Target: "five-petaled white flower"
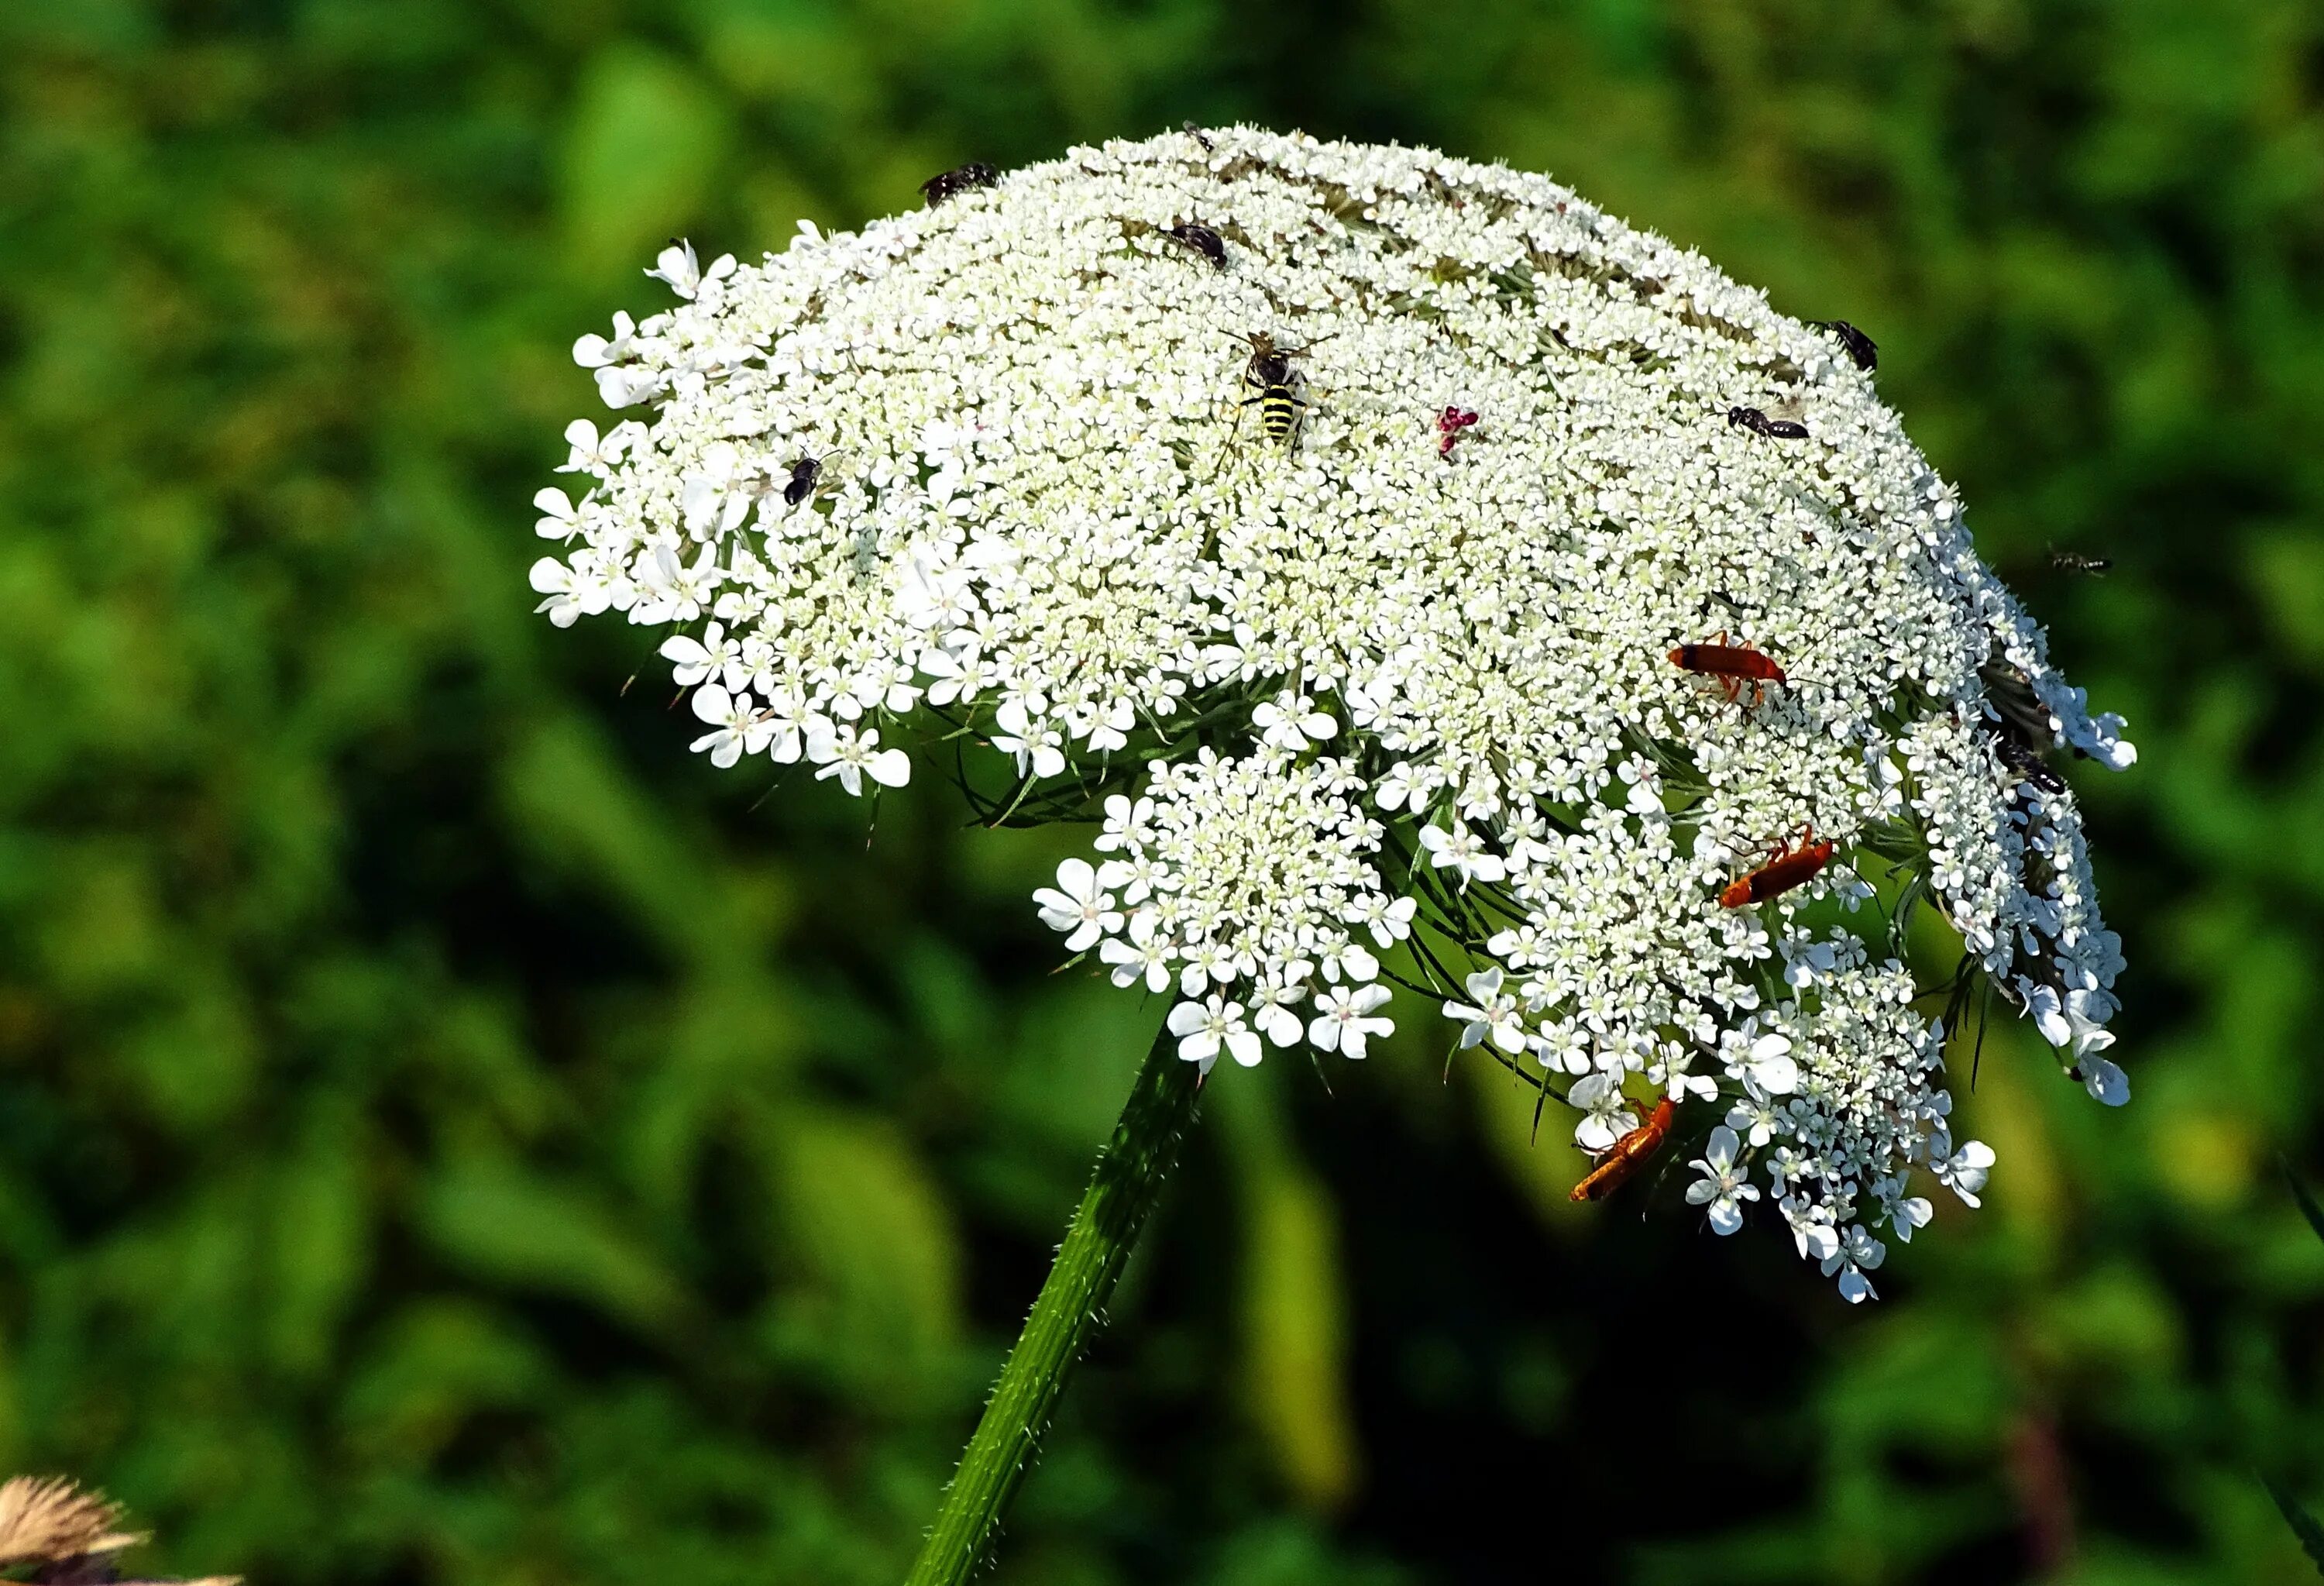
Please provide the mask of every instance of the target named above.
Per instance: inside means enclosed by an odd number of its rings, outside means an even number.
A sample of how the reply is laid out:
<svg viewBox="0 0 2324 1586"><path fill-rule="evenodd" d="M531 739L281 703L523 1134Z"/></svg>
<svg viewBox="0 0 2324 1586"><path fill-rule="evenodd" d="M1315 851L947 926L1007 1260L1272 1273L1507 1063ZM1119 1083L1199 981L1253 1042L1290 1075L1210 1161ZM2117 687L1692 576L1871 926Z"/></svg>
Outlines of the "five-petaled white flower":
<svg viewBox="0 0 2324 1586"><path fill-rule="evenodd" d="M1665 814L1660 779L1651 762L1641 756L1634 755L1622 761L1617 768L1620 779L1628 787L1624 806L1630 813L1643 816L1659 816Z"/></svg>
<svg viewBox="0 0 2324 1586"><path fill-rule="evenodd" d="M595 424L587 419L577 419L569 423L564 434L569 448L568 460L556 471L570 473L586 472L601 475L618 464L641 428L633 424L621 424L601 436ZM549 535L543 527L544 537L561 538Z"/></svg>
<svg viewBox="0 0 2324 1586"><path fill-rule="evenodd" d="M1687 1203L1706 1206L1711 1230L1721 1236L1732 1234L1742 1226L1741 1203L1759 1200L1761 1191L1748 1181L1738 1159L1739 1142L1734 1130L1721 1123L1711 1131L1703 1156L1689 1164L1703 1176L1686 1189Z"/></svg>
<svg viewBox="0 0 2324 1586"><path fill-rule="evenodd" d="M1754 1150L1767 1146L1781 1128L1782 1120L1772 1102L1763 1097L1748 1096L1734 1102L1725 1116L1725 1125L1738 1134Z"/></svg>
<svg viewBox="0 0 2324 1586"><path fill-rule="evenodd" d="M2036 986L2027 1000L2027 1010L2043 1037L2051 1046L2066 1049L2078 1061L2089 1052L2105 1049L2115 1042L2114 1034L2104 1028L2104 1019L2113 1012L2114 998L2096 989L2077 989L2061 996L2056 988L2047 985Z"/></svg>
<svg viewBox="0 0 2324 1586"><path fill-rule="evenodd" d="M859 733L847 724L818 723L807 736L807 756L817 763L816 779L835 778L851 796L860 796L864 776L881 787L901 787L908 781L911 769L908 754L899 748L880 750L878 729L868 729Z"/></svg>
<svg viewBox="0 0 2324 1586"><path fill-rule="evenodd" d="M1047 722L1034 722L1023 702L1013 699L1003 702L995 715L1001 730L991 737L994 746L1015 756L1020 774L1027 771L1038 778L1060 777L1065 770L1063 733Z"/></svg>
<svg viewBox="0 0 2324 1586"><path fill-rule="evenodd" d="M1536 1059L1545 1068L1577 1075L1588 1074L1593 1065L1593 1045L1586 1029L1572 1020L1560 1020L1536 1033L1531 1041Z"/></svg>
<svg viewBox="0 0 2324 1586"><path fill-rule="evenodd" d="M1447 1000L1443 1009L1447 1018L1466 1021L1459 1042L1462 1048L1473 1047L1489 1038L1495 1047L1513 1055L1525 1049L1527 1037L1517 996L1503 993L1504 974L1497 968L1471 973L1464 984L1474 1004Z"/></svg>
<svg viewBox="0 0 2324 1586"><path fill-rule="evenodd" d="M1933 1217L1933 1205L1926 1197L1894 1195L1885 1200L1889 1223L1900 1242L1909 1243L1915 1230L1927 1224Z"/></svg>
<svg viewBox="0 0 2324 1586"><path fill-rule="evenodd" d="M565 491L555 487L545 487L535 494L533 504L541 515L536 522L536 530L540 538L559 541L567 541L583 528L576 511Z"/></svg>
<svg viewBox="0 0 2324 1586"><path fill-rule="evenodd" d="M1860 1224L1850 1226L1835 1249L1822 1258L1819 1265L1825 1275L1835 1277L1840 1294L1851 1305L1877 1296L1865 1273L1877 1268L1885 1259L1886 1247Z"/></svg>
<svg viewBox="0 0 2324 1586"><path fill-rule="evenodd" d="M695 752L708 752L713 764L723 768L733 766L744 752L755 753L765 747L773 731L750 695L734 694L717 683L708 683L694 691L691 707L697 717L717 730L696 739L690 746Z"/></svg>
<svg viewBox="0 0 2324 1586"><path fill-rule="evenodd" d="M1354 919L1370 931L1378 945L1384 949L1409 937L1417 908L1417 900L1409 896L1391 899L1376 891L1360 899Z"/></svg>
<svg viewBox="0 0 2324 1586"><path fill-rule="evenodd" d="M1487 849L1484 838L1462 822L1456 822L1452 830L1434 826L1425 828L1419 833L1419 844L1428 853L1434 868L1455 870L1464 890L1471 881L1499 882L1507 874L1504 859Z"/></svg>
<svg viewBox="0 0 2324 1586"><path fill-rule="evenodd" d="M1993 1150L1982 1141L1969 1140L1954 1150L1949 1131L1941 1130L1931 1139L1930 1166L1932 1174L1965 1203L1974 1208L1981 1204L1979 1198L1997 1158Z"/></svg>
<svg viewBox="0 0 2324 1586"><path fill-rule="evenodd" d="M570 627L581 615L600 613L611 605L614 586L600 567L578 561L570 564L544 557L533 564L529 576L531 587L547 597L535 607L558 627Z"/></svg>
<svg viewBox="0 0 2324 1586"><path fill-rule="evenodd" d="M1339 724L1331 715L1314 709L1313 701L1305 695L1286 694L1258 705L1252 715L1252 726L1259 732L1262 742L1294 754L1333 737Z"/></svg>
<svg viewBox="0 0 2324 1586"><path fill-rule="evenodd" d="M1364 1058L1369 1037L1388 1035L1394 1029L1392 1019L1370 1016L1390 1000L1388 989L1375 984L1361 986L1334 986L1316 994L1314 1001L1319 1014L1306 1026L1309 1043L1324 1053L1339 1052L1352 1059Z"/></svg>
<svg viewBox="0 0 2324 1586"><path fill-rule="evenodd" d="M613 317L614 336L610 338L594 334L584 335L576 341L573 350L574 362L585 368L597 369L618 364L635 355L634 340L637 326L632 316L623 311L616 311Z"/></svg>
<svg viewBox="0 0 2324 1586"><path fill-rule="evenodd" d="M1742 1049L1729 1056L1729 1071L1740 1078L1748 1094L1756 1099L1789 1095L1798 1088L1799 1075L1791 1038L1780 1033L1769 1032L1757 1035L1745 1045L1739 1040L1736 1043Z"/></svg>
<svg viewBox="0 0 2324 1586"><path fill-rule="evenodd" d="M1594 1154L1612 1147L1622 1136L1639 1127L1639 1117L1621 1088L1619 1075L1599 1070L1575 1082L1567 1095L1568 1104L1583 1113L1575 1129L1575 1144Z"/></svg>
<svg viewBox="0 0 2324 1586"><path fill-rule="evenodd" d="M1213 992L1204 1002L1182 1001L1172 1010L1166 1023L1170 1033L1180 1037L1177 1051L1181 1059L1201 1063L1207 1068L1223 1048L1241 1066L1252 1066L1261 1060L1262 1049L1259 1035L1245 1026L1243 1006Z"/></svg>
<svg viewBox="0 0 2324 1586"><path fill-rule="evenodd" d="M1112 862L1101 869L1078 857L1070 857L1059 863L1056 887L1037 890L1034 895L1043 923L1058 931L1070 933L1065 945L1068 951L1084 952L1104 936L1120 928L1123 917L1117 908L1111 887L1118 884Z"/></svg>
<svg viewBox="0 0 2324 1586"><path fill-rule="evenodd" d="M722 254L706 270L700 267L691 242L676 239L659 254L655 267L644 272L650 278L664 281L681 300L695 300L704 282L720 281L734 272L737 262L732 254Z"/></svg>
<svg viewBox="0 0 2324 1586"><path fill-rule="evenodd" d="M673 679L682 687L691 687L717 678L729 691L744 687L747 673L742 660L742 647L738 639L728 636L721 623L713 621L699 640L684 633L674 634L663 641L657 653L673 663Z"/></svg>
<svg viewBox="0 0 2324 1586"><path fill-rule="evenodd" d="M1170 983L1172 955L1168 938L1157 933L1156 917L1152 910L1140 910L1130 918L1127 939L1110 936L1099 944L1100 961L1110 966L1111 982L1118 987L1127 987L1143 981L1150 992L1162 992ZM1106 916L1101 912L1099 921L1102 927Z"/></svg>

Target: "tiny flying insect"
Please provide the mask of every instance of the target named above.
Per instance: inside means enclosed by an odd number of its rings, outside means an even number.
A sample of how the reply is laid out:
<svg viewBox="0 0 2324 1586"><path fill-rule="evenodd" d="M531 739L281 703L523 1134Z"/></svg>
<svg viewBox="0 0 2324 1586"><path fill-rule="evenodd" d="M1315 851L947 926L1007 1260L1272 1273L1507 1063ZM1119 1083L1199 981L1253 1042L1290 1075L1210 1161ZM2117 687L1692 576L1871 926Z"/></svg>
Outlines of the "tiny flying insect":
<svg viewBox="0 0 2324 1586"><path fill-rule="evenodd" d="M1730 427L1742 427L1765 437L1782 439L1805 439L1811 434L1804 425L1795 420L1771 419L1760 409L1744 406L1733 406L1728 411L1727 421Z"/></svg>
<svg viewBox="0 0 2324 1586"><path fill-rule="evenodd" d="M2092 556L2052 547L2049 552L2049 560L2052 567L2063 572L2102 577L2112 569L2111 558Z"/></svg>
<svg viewBox="0 0 2324 1586"><path fill-rule="evenodd" d="M1829 331L1838 339L1858 368L1868 372L1877 369L1877 346L1872 338L1846 320L1809 321L1812 327Z"/></svg>
<svg viewBox="0 0 2324 1586"><path fill-rule="evenodd" d="M1223 242L1219 234L1209 226L1194 222L1185 222L1166 228L1163 234L1194 253L1206 259L1217 269L1225 270L1227 263L1227 257Z"/></svg>
<svg viewBox="0 0 2324 1586"><path fill-rule="evenodd" d="M920 185L927 207L932 208L944 201L959 194L991 186L999 180L999 173L991 164L972 161L932 178Z"/></svg>
<svg viewBox="0 0 2324 1586"><path fill-rule="evenodd" d="M1739 703L1745 688L1751 690L1753 706L1764 702L1766 687L1788 683L1785 669L1747 641L1731 643L1723 630L1713 641L1677 645L1668 651L1669 661L1679 669L1715 678L1730 701Z"/></svg>
<svg viewBox="0 0 2324 1586"><path fill-rule="evenodd" d="M1780 842L1771 850L1768 861L1729 883L1720 894L1719 900L1723 908L1738 908L1763 901L1806 883L1823 869L1833 857L1837 846L1831 840L1814 840L1812 827L1803 825L1800 832L1801 843L1792 845Z"/></svg>
<svg viewBox="0 0 2324 1586"><path fill-rule="evenodd" d="M1570 1199L1575 1202L1596 1202L1610 1194L1637 1172L1637 1168L1661 1148L1671 1130L1677 1105L1666 1095L1658 1101L1645 1122L1618 1138L1598 1159L1589 1174L1571 1190Z"/></svg>

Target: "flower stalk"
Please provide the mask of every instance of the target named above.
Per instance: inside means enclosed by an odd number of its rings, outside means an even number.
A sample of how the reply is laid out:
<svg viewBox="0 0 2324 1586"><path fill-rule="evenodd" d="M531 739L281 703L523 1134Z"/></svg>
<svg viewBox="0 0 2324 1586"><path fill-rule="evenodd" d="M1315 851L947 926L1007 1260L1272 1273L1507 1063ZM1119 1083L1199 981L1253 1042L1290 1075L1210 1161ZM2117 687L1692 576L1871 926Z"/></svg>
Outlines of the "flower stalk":
<svg viewBox="0 0 2324 1586"><path fill-rule="evenodd" d="M1177 1158L1185 1132L1196 1115L1202 1070L1176 1056L1177 1041L1167 1029L1157 1033L1035 1304L963 1455L907 1586L950 1586L969 1581L1033 1458L1067 1376L1104 1323L1106 1305Z"/></svg>

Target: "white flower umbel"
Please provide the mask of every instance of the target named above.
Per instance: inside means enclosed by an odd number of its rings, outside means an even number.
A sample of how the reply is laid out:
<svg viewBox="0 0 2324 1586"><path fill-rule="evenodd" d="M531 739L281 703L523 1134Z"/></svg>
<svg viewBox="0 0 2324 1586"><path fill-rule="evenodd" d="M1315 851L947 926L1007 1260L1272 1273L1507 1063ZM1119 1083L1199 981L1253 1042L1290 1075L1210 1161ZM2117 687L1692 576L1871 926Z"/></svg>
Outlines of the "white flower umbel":
<svg viewBox="0 0 2324 1586"><path fill-rule="evenodd" d="M1097 847L1111 855L1100 880L1120 881L1128 912L1104 916L1103 933L1124 940L1108 962L1151 966L1176 980L1189 1006L1218 988L1236 987L1265 1012L1255 1023L1279 1047L1299 1040L1304 1023L1291 1009L1305 1001L1335 1015L1305 1027L1314 1046L1362 1056L1364 1030L1342 1019L1350 1004L1325 989L1336 982L1371 982L1379 973L1379 959L1354 935L1394 913L1369 857L1380 844L1382 827L1355 805L1362 784L1344 762L1326 759L1301 761L1264 745L1241 760L1225 760L1205 746L1189 761L1157 764L1141 797L1109 797ZM1052 908L1042 917L1057 928L1075 928L1068 946L1090 945L1087 915L1065 917ZM1380 1003L1366 1001L1356 1011L1367 1015ZM1192 1059L1213 1053L1181 1048Z"/></svg>
<svg viewBox="0 0 2324 1586"><path fill-rule="evenodd" d="M853 794L900 784L927 743L992 821L1104 816L1096 850L1038 894L1040 916L1126 987L1171 994L1180 1054L1204 1065L1295 1043L1352 1057L1387 1027L1385 978L1426 992L1473 1045L1573 1105L1581 1140L1602 1148L1666 1097L1701 1165L1713 1226L1731 1229L1756 1198L1856 1298L1885 1249L1927 1218L1914 1176L1978 1194L1992 1153L1947 1133L1941 1019L1997 998L2034 1019L2069 1072L2109 1102L2127 1093L2107 1049L2120 946L2098 916L2077 800L2042 755L2064 748L2118 770L2135 752L2049 664L2043 635L1975 555L1959 507L1834 333L1785 318L1696 255L1614 219L1546 179L1434 155L1231 129L1106 145L1002 177L952 172L929 207L738 266L674 244L650 271L681 302L574 349L622 421L571 426L564 469L591 488L540 496L540 533L561 548L531 574L552 622L614 611L657 627L715 763L808 764ZM1950 976L1916 980L1902 961L1907 918L1926 901L1962 939ZM1721 890L1811 842L1833 845L1815 874L1733 908ZM1786 678L1735 682L1673 664L1674 646L1751 646Z"/></svg>

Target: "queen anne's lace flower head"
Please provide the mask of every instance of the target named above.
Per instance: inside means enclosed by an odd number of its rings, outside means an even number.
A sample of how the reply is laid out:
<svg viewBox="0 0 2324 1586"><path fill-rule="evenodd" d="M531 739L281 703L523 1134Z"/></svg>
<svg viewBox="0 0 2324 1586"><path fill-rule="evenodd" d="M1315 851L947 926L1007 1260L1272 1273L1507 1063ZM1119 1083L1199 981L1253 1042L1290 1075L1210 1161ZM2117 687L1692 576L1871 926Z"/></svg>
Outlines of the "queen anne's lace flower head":
<svg viewBox="0 0 2324 1586"><path fill-rule="evenodd" d="M541 492L540 532L563 548L531 574L552 622L611 611L672 632L663 646L715 761L807 762L854 794L901 784L917 739L995 822L1097 816L1095 846L1035 896L1040 917L1121 985L1166 994L1183 1056L1257 1063L1270 1044L1361 1057L1396 982L1442 1003L1458 1042L1499 1058L1573 1108L1579 1141L1603 1149L1667 1097L1716 1231L1769 1214L1855 1299L1886 1249L1928 1219L1916 1169L1975 1203L1994 1154L1949 1133L1942 1025L1986 986L2026 1014L2102 1101L2126 1094L2107 1047L2119 944L2098 917L2077 800L2041 756L2061 748L2119 769L2135 752L2049 665L2043 634L1974 554L1955 494L1912 446L1854 358L1870 344L1786 318L1692 254L1626 226L1545 179L1433 155L1233 129L1086 149L844 235L802 235L757 267L669 248L651 270L683 302L574 349L621 421L566 432L586 494ZM1926 903L1960 936L1960 964L1933 986L1905 965L1906 924ZM1704 644L1748 669L1721 677L1670 652Z"/></svg>

